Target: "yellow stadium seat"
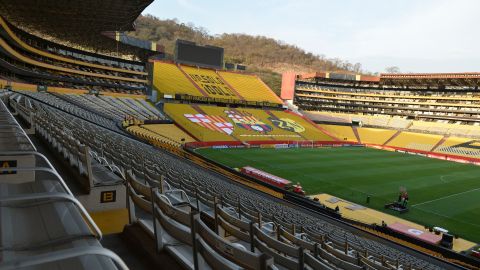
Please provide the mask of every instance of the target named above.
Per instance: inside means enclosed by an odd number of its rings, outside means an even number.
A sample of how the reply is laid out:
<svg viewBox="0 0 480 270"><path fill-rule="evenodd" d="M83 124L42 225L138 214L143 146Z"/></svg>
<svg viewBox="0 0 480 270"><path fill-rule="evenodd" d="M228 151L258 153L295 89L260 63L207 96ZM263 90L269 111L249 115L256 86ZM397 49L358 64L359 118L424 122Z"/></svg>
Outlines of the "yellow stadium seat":
<svg viewBox="0 0 480 270"><path fill-rule="evenodd" d="M183 143L193 142L197 141L188 134L179 128L174 124L147 124L145 125L140 126L145 129L153 132L160 135L165 138L167 138L178 143L182 144Z"/></svg>
<svg viewBox="0 0 480 270"><path fill-rule="evenodd" d="M396 137L390 141L387 145L390 146L419 150L425 151L429 151L444 137L441 135L437 135L418 133L406 132L402 132Z"/></svg>
<svg viewBox="0 0 480 270"><path fill-rule="evenodd" d="M438 153L445 154L460 156L472 158L480 158L480 149L478 148L480 144L475 140L470 138L448 137L436 148L435 148L434 152Z"/></svg>
<svg viewBox="0 0 480 270"><path fill-rule="evenodd" d="M355 135L351 126L333 125L331 125L321 124L320 127L327 131L331 134L338 138L338 139L346 141L352 141L356 142L357 140Z"/></svg>
<svg viewBox="0 0 480 270"><path fill-rule="evenodd" d="M126 130L138 137L149 141L155 145L155 143L171 145L179 147L184 143L196 141L192 137L187 134L174 125L164 124L158 124L153 125L130 126ZM183 137L185 140L181 141Z"/></svg>
<svg viewBox="0 0 480 270"><path fill-rule="evenodd" d="M252 101L257 101L274 103L281 104L282 102L274 92L264 83L258 77L254 75L237 73L229 72L219 72L220 76L240 94L245 100Z"/></svg>
<svg viewBox="0 0 480 270"><path fill-rule="evenodd" d="M215 98L234 99L234 100L243 99L235 90L226 84L223 80L214 70L185 66L180 67L189 77L201 90L198 90L204 95Z"/></svg>
<svg viewBox="0 0 480 270"><path fill-rule="evenodd" d="M389 139L398 131L394 130L380 129L373 128L357 128L358 134L359 132L360 139L362 143L383 145L388 139Z"/></svg>
<svg viewBox="0 0 480 270"><path fill-rule="evenodd" d="M213 98L219 98L224 100L241 101L267 102L275 104L281 104L282 102L276 94L255 75L217 71L211 69L207 69L188 66L178 65L166 62L154 62L153 86L160 94L161 98L167 95L173 96L176 94L184 94L193 96Z"/></svg>
<svg viewBox="0 0 480 270"><path fill-rule="evenodd" d="M197 139L201 141L304 141L308 140L319 141L332 141L334 139L324 133L313 124L300 116L290 112L271 110L250 109L244 108L238 109L201 105L173 104L165 104L165 112L178 124L188 131Z"/></svg>
<svg viewBox="0 0 480 270"><path fill-rule="evenodd" d="M153 87L157 90L162 94L172 95L179 94L187 94L195 96L200 96L201 94L176 65L171 63L155 62L154 64Z"/></svg>

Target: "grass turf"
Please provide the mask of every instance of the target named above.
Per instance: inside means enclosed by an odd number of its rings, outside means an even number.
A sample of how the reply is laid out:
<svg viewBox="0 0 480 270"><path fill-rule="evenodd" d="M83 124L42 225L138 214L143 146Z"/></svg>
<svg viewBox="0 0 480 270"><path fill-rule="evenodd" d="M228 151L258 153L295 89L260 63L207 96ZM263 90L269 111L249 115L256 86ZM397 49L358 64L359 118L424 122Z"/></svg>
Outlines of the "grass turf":
<svg viewBox="0 0 480 270"><path fill-rule="evenodd" d="M239 168L249 165L295 182L300 182L309 195L326 193L394 215L404 218L423 225L443 227L466 239L480 243L480 167L476 166L393 152L357 147L338 147L340 148L266 149L200 149L196 152L227 166ZM400 215L393 211L384 209L384 204L396 200L401 186L406 187L410 197L408 213ZM367 195L371 196L370 203L366 204Z"/></svg>

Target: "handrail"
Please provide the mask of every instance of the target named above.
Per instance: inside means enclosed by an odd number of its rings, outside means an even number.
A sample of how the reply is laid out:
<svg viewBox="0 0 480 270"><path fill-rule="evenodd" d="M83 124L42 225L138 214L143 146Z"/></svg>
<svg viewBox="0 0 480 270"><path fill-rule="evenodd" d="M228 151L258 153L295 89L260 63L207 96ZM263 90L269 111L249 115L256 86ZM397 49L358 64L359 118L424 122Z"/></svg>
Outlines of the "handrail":
<svg viewBox="0 0 480 270"><path fill-rule="evenodd" d="M73 194L66 184L63 179L50 162L44 155L35 151L2 151L1 153L0 151L0 156L17 156L34 155L38 156L44 160L50 168L43 167L21 168L17 168L17 170L28 170L28 169L32 170L32 169L45 171L50 172L56 176L61 184L65 189L67 193L73 196ZM8 169L11 170L11 168Z"/></svg>
<svg viewBox="0 0 480 270"><path fill-rule="evenodd" d="M65 241L73 241L87 237L95 237L99 242L103 236L101 231L87 211L84 207L75 197L51 162L42 154L36 151L33 143L2 101L0 105L1 115L5 114L6 118L10 117L17 126L17 128L23 131L23 137L27 138L34 151L0 151L0 157L4 157L8 156L18 159L25 156L32 157L36 162L30 167L20 167L0 168L0 171L11 170L22 172L28 172L33 171L37 174L44 172L54 177L38 177L32 176L32 181L57 181L63 189L54 193L50 190L43 192L16 194L7 194L0 198L0 206L16 208L22 208L33 207L37 205L54 205L55 202L65 202L67 208L69 203L73 204L71 216L76 223L81 224L81 233L68 234L62 237L41 242L40 245L56 245ZM76 248L49 252L39 255L18 258L14 258L10 261L6 261L0 262L0 269L14 269L48 263L85 255L99 255L108 257L121 269L128 269L124 262L115 254L108 250L102 248L89 246L84 248ZM24 248L39 248L39 245L34 246L29 245ZM62 214L58 212L59 218L62 218ZM41 163L40 167L35 165ZM19 247L8 247L14 249Z"/></svg>
<svg viewBox="0 0 480 270"><path fill-rule="evenodd" d="M15 128L20 130L24 130L22 129L16 124L2 124L1 123L0 128L5 128L10 127Z"/></svg>
<svg viewBox="0 0 480 270"><path fill-rule="evenodd" d="M24 195L15 195L8 197L0 199L0 206L12 206L16 205L16 203L24 201L42 200L59 201L68 201L72 203L77 206L77 207L85 218L86 218L89 225L94 231L97 236L97 239L100 240L102 239L102 233L81 203L72 195L67 194L58 192L47 192L43 193Z"/></svg>
<svg viewBox="0 0 480 270"><path fill-rule="evenodd" d="M0 133L3 134L12 134L21 136L19 135L25 135L21 132L15 131L6 131L0 130ZM1 126L0 126L1 129L3 127Z"/></svg>
<svg viewBox="0 0 480 270"><path fill-rule="evenodd" d="M14 120L13 123L17 125L18 127L22 127L21 126L15 118L8 109L4 102L1 100L0 99L1 108L2 106L5 110L5 111L10 118ZM30 143L34 151L36 151L36 148L33 143L30 139L30 137L26 134L24 130L22 128L23 134L27 139Z"/></svg>
<svg viewBox="0 0 480 270"><path fill-rule="evenodd" d="M45 264L77 257L91 255L96 255L106 257L112 260L120 269L125 270L129 269L127 265L122 261L120 257L111 251L107 249L98 247L78 247L65 250L53 251L48 253L37 255L30 255L27 257L23 257L17 260L7 261L0 263L0 270L12 270L22 268L31 267L37 265Z"/></svg>

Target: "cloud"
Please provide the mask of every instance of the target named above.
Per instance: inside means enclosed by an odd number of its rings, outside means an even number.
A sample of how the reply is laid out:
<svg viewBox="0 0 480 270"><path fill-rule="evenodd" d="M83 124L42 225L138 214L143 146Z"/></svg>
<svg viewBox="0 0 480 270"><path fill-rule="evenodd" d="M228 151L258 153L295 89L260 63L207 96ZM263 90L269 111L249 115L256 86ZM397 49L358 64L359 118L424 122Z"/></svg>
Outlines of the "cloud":
<svg viewBox="0 0 480 270"><path fill-rule="evenodd" d="M146 11L158 16L168 18L176 17L185 22L192 22L196 25L206 27L212 34L229 33L233 32L264 35L290 43L317 54L323 54L330 58L338 57L351 62L359 62L369 71L383 71L385 67L397 65L403 70L418 72L441 71L469 71L480 70L480 64L477 46L480 42L480 36L476 28L480 23L480 18L477 14L480 9L480 1L474 0L387 0L344 0L340 1L324 0L247 0L234 2L209 0L177 0L175 1L155 1Z"/></svg>
<svg viewBox="0 0 480 270"><path fill-rule="evenodd" d="M416 69L415 62L438 64L444 65L443 69L453 68L459 68L458 63L465 63L466 59L474 57L477 53L477 46L480 42L480 36L476 35L476 28L480 21L477 12L480 8L480 2L468 0L462 1L440 1L428 1L422 5L418 5L414 11L394 20L380 22L378 26L358 31L352 39L352 52L349 57L367 59L370 57L378 59L383 58L391 60L401 60L402 64L417 71L421 68L424 72L427 68L438 69L438 66L431 66L420 63ZM383 67L390 65L401 65L397 63L383 63ZM401 59L410 60L412 64L408 64Z"/></svg>

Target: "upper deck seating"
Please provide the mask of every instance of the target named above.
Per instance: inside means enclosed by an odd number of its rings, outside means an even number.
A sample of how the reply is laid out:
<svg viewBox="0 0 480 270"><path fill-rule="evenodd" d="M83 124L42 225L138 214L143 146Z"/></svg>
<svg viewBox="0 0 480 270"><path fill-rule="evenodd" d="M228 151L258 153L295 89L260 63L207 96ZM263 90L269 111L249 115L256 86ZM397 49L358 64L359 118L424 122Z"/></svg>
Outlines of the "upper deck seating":
<svg viewBox="0 0 480 270"><path fill-rule="evenodd" d="M476 112L480 106L480 98L475 94L475 90L470 90L458 91L458 89L437 89L433 90L427 89L386 89L378 87L366 88L367 87L347 86L339 84L335 85L306 85L299 82L296 87L295 96L295 103L300 109L308 111L320 111L340 113L359 114L374 116L382 115L387 116L398 116L404 118L411 118L428 121L466 124L471 125L478 125L480 121L476 116ZM398 124L394 122L389 125Z"/></svg>
<svg viewBox="0 0 480 270"><path fill-rule="evenodd" d="M153 84L154 88L160 92L161 96L168 95L173 97L177 94L185 94L193 96L216 98L228 101L228 100L262 102L268 102L274 104L282 104L281 100L257 77L253 75L237 73L216 71L211 69L207 69L180 65L164 62L154 62L154 77Z"/></svg>
<svg viewBox="0 0 480 270"><path fill-rule="evenodd" d="M26 51L50 58L68 63L94 68L130 74L143 75L147 75L142 64L138 63L137 64L127 63L119 59L116 61L100 56L91 56L91 53L82 54L77 51L73 52L63 49L63 45L52 46L52 43L48 42L48 49L37 47L43 40L37 37L27 34L22 31L11 26L0 16L0 26L3 37L11 39L13 41Z"/></svg>
<svg viewBox="0 0 480 270"><path fill-rule="evenodd" d="M395 117L384 115L370 115L349 113L333 112L311 111L305 111L305 115L309 118L316 122L350 123L351 125L352 121L357 122L362 122L362 125L380 127L399 128L397 129L407 128L413 122L404 118L399 117Z"/></svg>
<svg viewBox="0 0 480 270"><path fill-rule="evenodd" d="M154 69L153 84L154 88L160 92L161 94L174 96L176 94L186 94L194 96L200 96L201 94L189 80L175 64L171 63L155 62L154 65Z"/></svg>
<svg viewBox="0 0 480 270"><path fill-rule="evenodd" d="M224 80L213 70L209 69L205 69L187 66L178 66L188 77L191 81L203 95L216 98L235 99L243 99L243 97L232 87L226 84Z"/></svg>
<svg viewBox="0 0 480 270"><path fill-rule="evenodd" d="M71 84L82 87L94 87L106 91L145 92L147 82L146 78L147 74L141 64L137 65L129 63L120 64L121 61L116 62L111 60L107 60L94 63L52 53L50 51L56 51L55 46L49 43L51 47L47 49L30 45L31 44L37 45L48 42L25 34L21 38L0 16L0 69L15 78L20 77L24 80L33 83L48 85L54 82L58 84ZM95 57L90 56L83 59L101 59L101 56ZM69 56L77 56L82 55L77 52ZM117 67L111 66L112 62L118 64Z"/></svg>
<svg viewBox="0 0 480 270"><path fill-rule="evenodd" d="M155 62L154 67L154 78L153 85L160 93L165 95L186 94L194 96L202 96L215 98L230 99L237 100L241 98L231 88L227 86L219 76L212 70L177 65L172 63Z"/></svg>
<svg viewBox="0 0 480 270"><path fill-rule="evenodd" d="M53 60L49 60L45 59L40 56L32 55L21 52L7 43L5 39L0 38L0 45L2 48L5 55L11 57L11 58L20 62L24 62L35 67L40 68L44 68L48 70L52 70L66 73L70 73L76 75L83 75L87 76L107 79L130 82L144 83L148 82L144 79L138 78L134 75L132 77L118 76L113 73L106 71L97 71L93 69L79 67L74 64L68 63L63 63Z"/></svg>
<svg viewBox="0 0 480 270"><path fill-rule="evenodd" d="M433 133L444 134L453 136L466 137L464 136L475 137L480 137L480 126L476 125L467 125L435 122L413 121L411 126L409 129L413 130L417 130L423 132L428 132Z"/></svg>
<svg viewBox="0 0 480 270"><path fill-rule="evenodd" d="M242 96L246 100L275 103L283 103L276 94L258 77L255 75L239 73L219 71L218 74Z"/></svg>

